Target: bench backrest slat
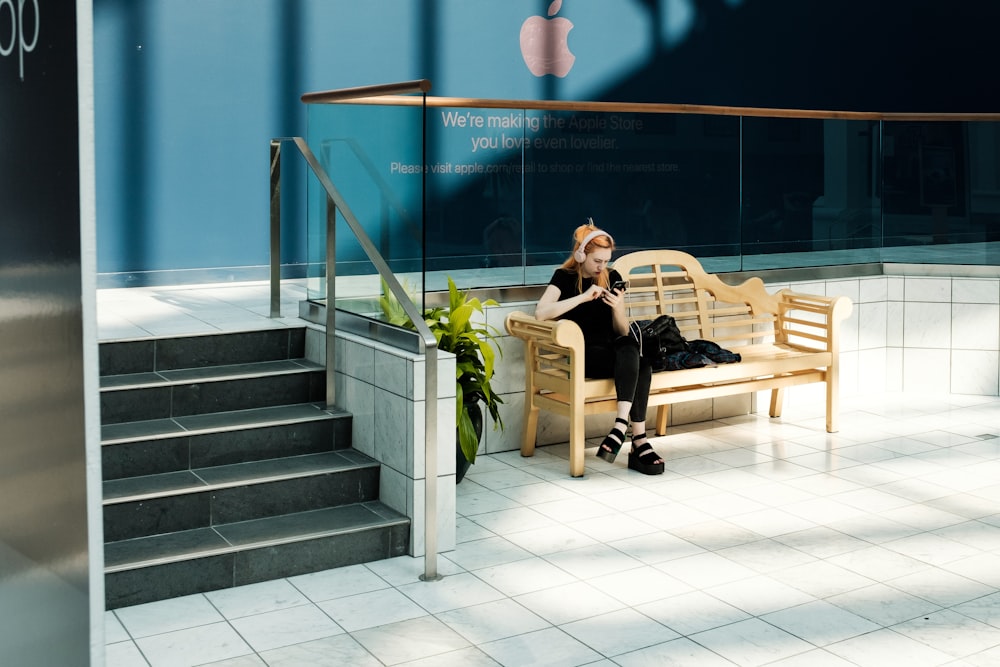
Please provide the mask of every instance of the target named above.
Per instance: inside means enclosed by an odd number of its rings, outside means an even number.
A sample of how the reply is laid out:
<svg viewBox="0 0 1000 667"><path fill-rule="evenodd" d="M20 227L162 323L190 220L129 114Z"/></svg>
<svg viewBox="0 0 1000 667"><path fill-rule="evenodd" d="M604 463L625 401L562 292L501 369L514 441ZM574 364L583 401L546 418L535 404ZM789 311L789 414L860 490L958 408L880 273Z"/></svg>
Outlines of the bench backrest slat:
<svg viewBox="0 0 1000 667"><path fill-rule="evenodd" d="M715 275L706 273L697 259L682 251L657 250L628 253L619 258L613 265L630 284L626 296L631 320L650 320L661 314L669 314L674 317L683 336L688 340L707 339L732 345L774 341L780 334L775 331L775 323L781 308L779 297L768 294L759 278L752 278L736 288L724 283ZM807 308L812 304L799 304L795 308Z"/></svg>

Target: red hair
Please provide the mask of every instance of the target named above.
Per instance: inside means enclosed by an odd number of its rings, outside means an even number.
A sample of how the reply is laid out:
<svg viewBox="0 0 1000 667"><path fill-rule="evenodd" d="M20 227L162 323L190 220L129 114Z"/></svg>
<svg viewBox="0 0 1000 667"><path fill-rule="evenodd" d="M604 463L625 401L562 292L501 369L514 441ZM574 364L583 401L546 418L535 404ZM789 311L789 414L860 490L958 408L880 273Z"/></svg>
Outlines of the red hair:
<svg viewBox="0 0 1000 667"><path fill-rule="evenodd" d="M613 251L615 247L613 239L607 232L596 227L592 221L578 227L573 234L573 251L570 257L563 263L561 268L567 271L577 273L577 289L582 291L583 277L581 263L576 258L577 251L582 249L585 256L598 249L609 249ZM594 279L594 283L606 289L610 286L609 276L607 266ZM586 245L581 248L581 244L586 240ZM592 236L587 240L588 235Z"/></svg>

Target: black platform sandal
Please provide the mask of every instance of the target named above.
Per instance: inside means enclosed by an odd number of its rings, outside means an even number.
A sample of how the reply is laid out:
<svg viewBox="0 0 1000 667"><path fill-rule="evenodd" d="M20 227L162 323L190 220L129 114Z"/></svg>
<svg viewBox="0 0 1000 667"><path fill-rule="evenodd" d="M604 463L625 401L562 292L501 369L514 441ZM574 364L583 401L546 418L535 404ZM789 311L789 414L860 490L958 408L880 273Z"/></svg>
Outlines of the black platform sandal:
<svg viewBox="0 0 1000 667"><path fill-rule="evenodd" d="M661 458L653 449L652 445L647 440L637 447L633 438L632 448L629 453L628 468L647 475L657 475L663 473L665 465Z"/></svg>
<svg viewBox="0 0 1000 667"><path fill-rule="evenodd" d="M605 438L599 447L596 455L610 463L613 463L624 442L626 435L625 430L628 426L628 421L616 417L615 426ZM618 427L619 423L624 424L623 428Z"/></svg>

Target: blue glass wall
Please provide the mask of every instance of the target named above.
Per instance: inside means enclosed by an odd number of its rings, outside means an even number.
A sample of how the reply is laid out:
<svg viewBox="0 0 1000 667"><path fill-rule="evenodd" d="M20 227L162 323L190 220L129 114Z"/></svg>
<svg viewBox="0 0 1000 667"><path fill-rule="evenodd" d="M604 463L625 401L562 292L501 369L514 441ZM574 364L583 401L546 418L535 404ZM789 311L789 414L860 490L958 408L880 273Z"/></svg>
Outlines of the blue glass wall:
<svg viewBox="0 0 1000 667"><path fill-rule="evenodd" d="M298 96L305 92L424 78L433 81L433 95L489 99L639 102L887 112L996 112L1000 107L1000 88L993 86L995 27L1000 19L1000 3L971 0L800 1L789 0L565 0L554 18L546 16L550 0L383 0L377 3L348 0L94 0L98 263L101 274L153 279L159 271L204 280L203 270L222 270L219 280L265 276L268 259L267 145L272 137L306 135L307 113ZM720 233L731 236L733 207L750 206L757 218L786 207L781 192L804 194L797 184L762 186L752 201L731 203L716 187L730 160L724 156L725 122L677 119L675 137L658 127L656 142L684 155L670 187L707 191L711 214L701 205L674 210L670 215L697 247L717 247ZM641 213L635 193L623 190L605 203L579 199L558 173L543 182L571 194L560 198L574 220L589 213L618 229ZM552 218L561 207L539 203L537 191L525 194L526 210L516 214L529 226L531 253L554 252L571 221ZM520 32L533 26L554 26L557 18L571 23L559 72L528 64L536 55L521 49ZM284 256L286 267L306 262L304 211L290 195L305 191L304 171L287 168ZM798 144L764 146L779 160L820 139L803 126ZM446 202L438 202L438 228L427 228L433 243L444 246L451 223ZM761 219L761 249L789 241L767 230L767 218ZM489 222L510 212L495 193ZM832 228L865 227L861 220L833 218ZM763 137L791 134L764 122ZM832 214L814 200L814 219ZM945 213L952 228L965 213ZM786 208L802 208L802 197L796 194ZM965 209L975 218L976 200ZM441 247L441 261L454 254ZM3 63L16 70L16 57ZM889 230L895 238L913 235Z"/></svg>

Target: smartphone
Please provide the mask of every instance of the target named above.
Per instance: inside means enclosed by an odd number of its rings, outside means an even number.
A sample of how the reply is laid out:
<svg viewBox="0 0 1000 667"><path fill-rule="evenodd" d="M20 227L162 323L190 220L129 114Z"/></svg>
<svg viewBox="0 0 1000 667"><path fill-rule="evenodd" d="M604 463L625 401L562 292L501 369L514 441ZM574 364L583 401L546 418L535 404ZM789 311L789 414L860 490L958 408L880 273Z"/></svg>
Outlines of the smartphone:
<svg viewBox="0 0 1000 667"><path fill-rule="evenodd" d="M627 289L627 282L624 280L618 280L611 285L611 291L621 291L623 294Z"/></svg>

